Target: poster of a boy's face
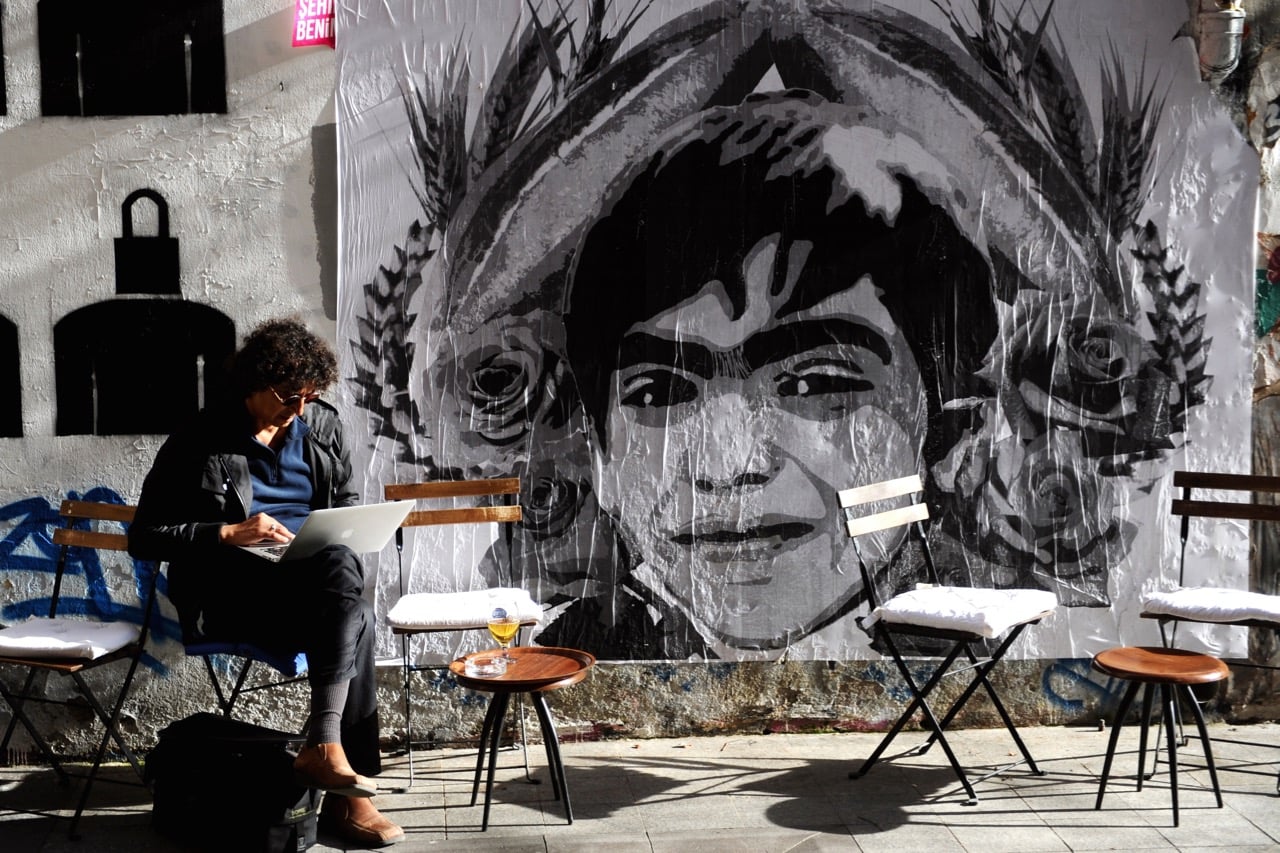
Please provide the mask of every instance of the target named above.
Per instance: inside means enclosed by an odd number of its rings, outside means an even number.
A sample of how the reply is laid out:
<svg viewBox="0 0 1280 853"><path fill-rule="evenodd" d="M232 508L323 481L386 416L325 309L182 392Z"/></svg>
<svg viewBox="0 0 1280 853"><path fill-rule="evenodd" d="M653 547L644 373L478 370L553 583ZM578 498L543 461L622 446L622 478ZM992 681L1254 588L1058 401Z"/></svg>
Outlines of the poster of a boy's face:
<svg viewBox="0 0 1280 853"><path fill-rule="evenodd" d="M640 583L651 584L716 642L747 649L779 649L849 611L863 595L836 498L837 490L921 471L931 408L913 346L933 355L944 333L954 354L963 328L971 352L985 349L993 321L989 268L946 210L929 200L917 181L935 182L937 163L914 163L863 162L864 155L885 143L882 134L829 122L820 99L805 93L755 98L738 108L714 110L676 130L582 241L566 322L568 353L591 419L597 497L630 548ZM966 298L932 301L924 289L942 278ZM933 412L938 412L936 371L932 371ZM866 555L883 566L888 555Z"/></svg>
<svg viewBox="0 0 1280 853"><path fill-rule="evenodd" d="M807 243L796 242L779 258L780 233L761 239L742 261L745 304L738 318L722 283L715 279L688 303L633 326L626 333L606 421L597 489L599 500L671 595L723 640L733 646L775 648L804 635L842 611L858 592L834 493L846 482L874 482L916 470L923 437L923 388L909 348L867 277L816 305L780 315L803 268ZM780 293L769 292L778 277L787 281ZM920 410L904 411L914 398Z"/></svg>
<svg viewBox="0 0 1280 853"><path fill-rule="evenodd" d="M867 597L836 507L837 490L918 472L930 510L927 537L945 584L1051 589L1072 615L1027 653L1078 657L1100 638L1117 641L1132 605L1174 548L1162 502L1173 467L1248 468L1247 357L1246 322L1208 305L1246 305L1255 160L1196 73L1182 0L980 2L976 0L656 0L632 6L572 0L492 16L467 3L358 0L341 8L351 38L339 46L344 280L338 312L356 410L374 438L357 465L369 482L520 476L523 520L492 540L408 544L402 569L378 573L379 603L415 591L521 584L547 609L534 643L580 647L606 659L849 659L871 654L854 621ZM868 555L882 597L921 581L919 554L885 538ZM1243 564L1218 553L1201 560L1200 577L1240 585Z"/></svg>

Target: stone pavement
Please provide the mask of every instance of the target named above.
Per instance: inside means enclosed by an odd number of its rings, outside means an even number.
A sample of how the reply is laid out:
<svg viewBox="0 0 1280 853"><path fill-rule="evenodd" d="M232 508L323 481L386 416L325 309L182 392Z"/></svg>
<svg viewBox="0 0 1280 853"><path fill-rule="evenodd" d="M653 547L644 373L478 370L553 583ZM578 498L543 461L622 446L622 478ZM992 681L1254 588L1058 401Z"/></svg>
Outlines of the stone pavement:
<svg viewBox="0 0 1280 853"><path fill-rule="evenodd" d="M1045 775L1035 777L1019 767L998 769L1017 753L1004 730L961 730L949 736L962 762L972 770L980 802L971 806L937 746L921 757L902 754L923 740L919 732L901 734L889 752L896 757L855 781L847 776L880 740L877 734L774 734L572 743L562 745L575 821L567 825L561 803L553 799L542 747L531 745L529 759L537 785L526 781L519 749L501 750L489 831L480 832L481 805L469 805L474 751L443 750L415 752L416 782L408 793L380 793L378 807L406 828L406 839L394 851L672 851L959 851L1180 850L1280 851L1280 724L1210 727L1226 806L1217 810L1195 740L1180 755L1181 827L1172 827L1166 764L1141 792L1135 790L1137 726L1126 726L1102 811L1094 810L1098 775L1109 732L1089 728L1028 728L1021 731ZM10 853L33 851L173 851L181 849L155 833L149 825L150 801L142 787L98 783L78 843L67 838L69 810L74 807L76 788L58 788L48 767L0 767L0 850ZM394 757L379 780L383 786L403 785L408 775L404 757ZM351 849L323 833L314 853ZM233 794L209 807L232 815ZM115 779L133 778L126 765L111 770Z"/></svg>

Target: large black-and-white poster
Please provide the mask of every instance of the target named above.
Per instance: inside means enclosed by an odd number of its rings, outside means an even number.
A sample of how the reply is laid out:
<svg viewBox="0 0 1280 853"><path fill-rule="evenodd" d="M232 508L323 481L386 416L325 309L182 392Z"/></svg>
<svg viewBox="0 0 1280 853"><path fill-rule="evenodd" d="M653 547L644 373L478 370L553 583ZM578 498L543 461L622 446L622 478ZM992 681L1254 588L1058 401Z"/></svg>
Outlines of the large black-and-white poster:
<svg viewBox="0 0 1280 853"><path fill-rule="evenodd" d="M409 592L522 584L547 608L536 642L585 648L606 659L843 659L872 654L857 623L867 599L835 495L840 489L919 472L927 483L930 543L947 584L1051 589L1064 607L1018 651L1030 656L1080 656L1154 629L1136 623L1139 593L1174 579L1169 473L1176 468L1248 471L1250 305L1256 158L1199 76L1184 0L1061 3L988 0L437 2L347 0L338 13L341 228L339 322L347 412L372 438L360 456L370 499L389 481L520 475L525 519L515 530L432 529L409 535L401 577L394 555L377 562L379 611ZM1189 576L1243 583L1244 531L1193 544ZM923 581L918 553L887 537L870 551L881 596Z"/></svg>

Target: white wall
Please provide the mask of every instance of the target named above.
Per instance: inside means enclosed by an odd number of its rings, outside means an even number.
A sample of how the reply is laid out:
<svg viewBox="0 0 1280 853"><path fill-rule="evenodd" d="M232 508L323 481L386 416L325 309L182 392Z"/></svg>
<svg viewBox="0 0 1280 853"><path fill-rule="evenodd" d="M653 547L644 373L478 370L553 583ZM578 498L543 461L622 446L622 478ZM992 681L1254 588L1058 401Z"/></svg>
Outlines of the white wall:
<svg viewBox="0 0 1280 853"><path fill-rule="evenodd" d="M332 124L333 51L327 47L291 48L292 3L275 0L224 0L228 113L222 115L98 118L41 117L36 0L11 0L3 5L8 116L0 116L0 314L17 324L20 335L23 439L0 439L0 506L22 496L60 497L66 491L104 483L134 499L160 436L114 437L54 437L53 326L66 312L114 296L113 239L121 234L120 203L135 189L152 186L168 200L172 234L178 237L183 297L214 307L232 318L240 334L258 321L274 315L300 314L322 332L332 335L334 294L321 290L313 196L312 128ZM136 233L155 233L149 207L142 204Z"/></svg>
<svg viewBox="0 0 1280 853"><path fill-rule="evenodd" d="M163 435L56 437L53 325L71 310L115 296L113 239L121 234L120 205L137 188L154 187L168 200L171 233L179 239L182 294L231 317L240 336L260 320L279 315L299 315L324 335L334 334L335 272L323 286L317 231L332 233L337 209L330 188L320 223L312 207L315 179L313 133L329 140L320 171L323 188L332 182L334 55L329 47L291 48L293 9L291 0L224 0L227 113L127 118L41 117L37 0L9 0L2 5L8 114L0 117L0 314L19 327L23 438L0 438L0 544L0 596L0 608L38 596L49 580L46 572L16 569L12 560L49 546L18 530L25 518L14 505L23 499L41 498L55 509L64 496L105 484L133 502ZM159 723L181 716L181 704L192 700L181 679L144 679L143 691L164 691L166 707ZM171 667L183 660L180 648L171 639L153 645L152 654ZM153 234L156 220L144 202L135 233ZM194 674L188 663L179 672Z"/></svg>

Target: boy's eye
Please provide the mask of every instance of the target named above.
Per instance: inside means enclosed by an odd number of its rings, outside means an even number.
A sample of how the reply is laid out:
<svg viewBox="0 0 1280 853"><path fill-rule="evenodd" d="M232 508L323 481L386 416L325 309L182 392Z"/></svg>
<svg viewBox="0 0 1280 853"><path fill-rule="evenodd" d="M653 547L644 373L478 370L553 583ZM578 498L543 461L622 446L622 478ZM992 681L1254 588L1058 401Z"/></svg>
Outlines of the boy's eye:
<svg viewBox="0 0 1280 853"><path fill-rule="evenodd" d="M777 375L775 380L778 394L784 397L811 397L820 395L843 394L871 391L874 387L857 364L847 360L833 359L822 359L807 362Z"/></svg>
<svg viewBox="0 0 1280 853"><path fill-rule="evenodd" d="M634 408L643 408L666 407L690 402L698 398L698 386L686 376L669 370L655 369L632 375L623 381L621 391L621 404Z"/></svg>

